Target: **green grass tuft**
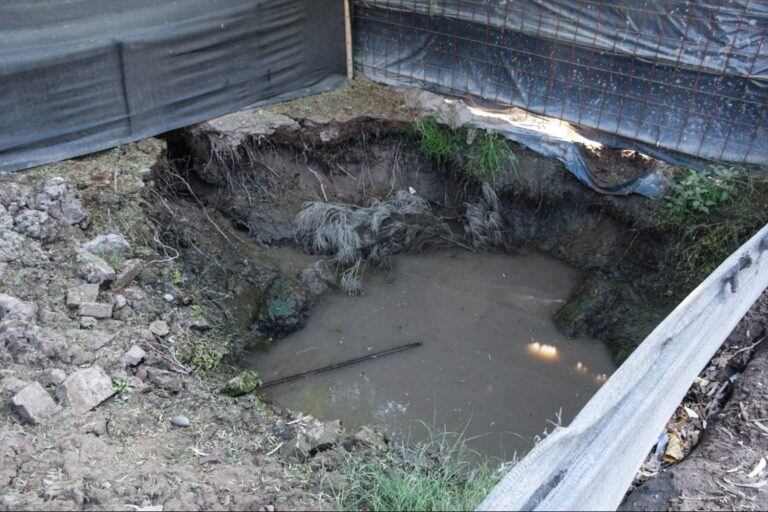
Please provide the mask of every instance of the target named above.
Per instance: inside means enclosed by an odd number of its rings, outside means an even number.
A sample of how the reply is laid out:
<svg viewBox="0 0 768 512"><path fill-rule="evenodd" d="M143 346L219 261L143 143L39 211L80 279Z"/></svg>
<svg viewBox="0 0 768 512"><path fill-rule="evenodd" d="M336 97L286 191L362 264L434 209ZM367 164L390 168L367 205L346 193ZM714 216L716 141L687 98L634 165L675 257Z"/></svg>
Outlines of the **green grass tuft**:
<svg viewBox="0 0 768 512"><path fill-rule="evenodd" d="M467 165L466 170L469 175L478 181L487 181L504 168L505 164L509 164L514 169L518 164L516 155L505 139L497 134L482 132L471 145L469 149Z"/></svg>
<svg viewBox="0 0 768 512"><path fill-rule="evenodd" d="M466 447L465 442L460 435L444 433L432 436L431 441L412 447L402 447L385 453L379 452L369 457L356 457L352 454L342 466L340 480L331 483L332 494L336 507L341 510L368 510L372 511L399 510L407 511L418 510L440 511L445 510L473 510L502 476L501 471L493 468L489 461Z"/></svg>
<svg viewBox="0 0 768 512"><path fill-rule="evenodd" d="M668 254L680 284L694 286L710 273L735 250L768 222L768 178L762 174L724 170L718 170L711 173L702 173L690 170L671 188L654 217L658 225L674 233L677 237Z"/></svg>
<svg viewBox="0 0 768 512"><path fill-rule="evenodd" d="M433 117L427 117L414 124L413 128L420 141L420 149L425 156L438 166L442 166L449 162L457 159L461 148L459 135L448 127L440 124Z"/></svg>

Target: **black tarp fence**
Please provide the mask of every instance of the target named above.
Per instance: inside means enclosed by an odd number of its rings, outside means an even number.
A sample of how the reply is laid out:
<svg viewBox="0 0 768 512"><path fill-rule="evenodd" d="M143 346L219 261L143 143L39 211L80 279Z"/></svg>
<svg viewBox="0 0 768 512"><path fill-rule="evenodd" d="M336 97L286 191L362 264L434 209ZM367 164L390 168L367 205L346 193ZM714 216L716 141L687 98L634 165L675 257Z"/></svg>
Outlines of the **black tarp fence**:
<svg viewBox="0 0 768 512"><path fill-rule="evenodd" d="M80 155L146 137L247 107L331 88L343 80L346 72L343 3L339 0L69 0L5 0L0 3L0 173Z"/></svg>
<svg viewBox="0 0 768 512"><path fill-rule="evenodd" d="M761 0L411 0L355 0L355 55L357 68L372 79L391 84L411 85L446 94L479 98L495 103L517 106L529 111L582 126L611 146L630 146L677 161L686 155L707 160L752 164L768 164L768 2Z"/></svg>

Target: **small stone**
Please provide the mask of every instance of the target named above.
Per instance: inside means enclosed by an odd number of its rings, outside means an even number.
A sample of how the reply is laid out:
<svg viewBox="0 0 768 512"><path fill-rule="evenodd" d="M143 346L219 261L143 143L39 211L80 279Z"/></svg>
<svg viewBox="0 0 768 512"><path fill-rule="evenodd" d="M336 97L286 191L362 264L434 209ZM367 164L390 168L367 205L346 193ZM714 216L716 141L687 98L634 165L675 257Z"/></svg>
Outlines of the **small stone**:
<svg viewBox="0 0 768 512"><path fill-rule="evenodd" d="M14 220L15 230L28 236L33 238L37 238L47 240L51 240L56 238L56 232L51 229L50 223L48 223L49 215L45 212L37 210L23 210L15 216Z"/></svg>
<svg viewBox="0 0 768 512"><path fill-rule="evenodd" d="M131 259L125 261L120 272L116 277L111 287L114 292L122 289L129 285L141 272L143 267L143 262L139 259Z"/></svg>
<svg viewBox="0 0 768 512"><path fill-rule="evenodd" d="M76 269L79 276L90 283L100 284L109 281L114 281L116 277L115 271L106 261L84 249L76 249Z"/></svg>
<svg viewBox="0 0 768 512"><path fill-rule="evenodd" d="M147 354L142 348L137 345L133 345L121 358L122 363L127 366L137 366L146 358Z"/></svg>
<svg viewBox="0 0 768 512"><path fill-rule="evenodd" d="M259 372L254 370L249 370L243 372L229 380L221 389L222 394L229 396L236 397L244 395L251 392L257 388L263 383Z"/></svg>
<svg viewBox="0 0 768 512"><path fill-rule="evenodd" d="M221 463L221 457L217 454L210 454L205 456L204 456L199 460L199 464L202 465L217 464Z"/></svg>
<svg viewBox="0 0 768 512"><path fill-rule="evenodd" d="M121 235L112 233L112 234L103 235L99 236L84 244L83 248L91 253L108 260L112 260L116 258L129 256L132 250L130 245L126 239Z"/></svg>
<svg viewBox="0 0 768 512"><path fill-rule="evenodd" d="M170 328L166 322L161 320L157 320L152 322L149 326L150 331L155 335L159 337L163 337L167 336L170 332Z"/></svg>
<svg viewBox="0 0 768 512"><path fill-rule="evenodd" d="M88 316L96 318L109 318L112 316L113 306L112 304L99 303L93 302L84 302L79 305L78 314L82 316Z"/></svg>
<svg viewBox="0 0 768 512"><path fill-rule="evenodd" d="M134 375L136 378L142 381L146 380L148 376L148 371L144 368L139 368Z"/></svg>
<svg viewBox="0 0 768 512"><path fill-rule="evenodd" d="M0 395L4 399L9 399L15 395L27 386L30 383L12 376L7 376L0 381Z"/></svg>
<svg viewBox="0 0 768 512"><path fill-rule="evenodd" d="M75 413L80 414L84 413L92 409L114 394L114 387L111 379L100 366L94 366L76 372L70 375L60 386L59 392L62 403L72 408Z"/></svg>
<svg viewBox="0 0 768 512"><path fill-rule="evenodd" d="M319 423L309 428L305 434L308 442L315 449L324 449L337 443L343 434L343 430L341 426L340 420L336 420L329 422Z"/></svg>
<svg viewBox="0 0 768 512"><path fill-rule="evenodd" d="M279 277L270 285L256 323L261 335L272 336L283 336L302 328L306 323L309 313L310 298L301 285L287 277Z"/></svg>
<svg viewBox="0 0 768 512"><path fill-rule="evenodd" d="M211 329L210 323L204 318L194 318L190 324L190 328L199 331L207 331Z"/></svg>
<svg viewBox="0 0 768 512"><path fill-rule="evenodd" d="M128 299L129 303L135 301L142 301L147 299L147 295L144 290L137 286L132 286L127 288L122 292L124 296Z"/></svg>
<svg viewBox="0 0 768 512"><path fill-rule="evenodd" d="M301 461L308 461L315 453L329 449L338 443L343 433L339 419L333 422L324 423L316 422L312 424L304 431L300 431L294 438L287 442L283 448L284 453L294 457Z"/></svg>
<svg viewBox="0 0 768 512"><path fill-rule="evenodd" d="M58 176L52 178L45 183L41 192L37 195L35 203L40 208L46 210L53 217L67 224L74 224L83 223L88 221L88 216L76 194L70 189L65 178Z"/></svg>
<svg viewBox="0 0 768 512"><path fill-rule="evenodd" d="M121 309L127 305L127 300L124 296L120 294L116 294L114 297L113 302L115 309Z"/></svg>
<svg viewBox="0 0 768 512"><path fill-rule="evenodd" d="M60 410L60 406L55 403L51 397L38 382L33 382L17 393L11 400L11 404L15 411L27 422L33 424L37 424Z"/></svg>
<svg viewBox="0 0 768 512"><path fill-rule="evenodd" d="M171 303L175 300L175 297L171 294L165 294L163 297L166 302Z"/></svg>
<svg viewBox="0 0 768 512"><path fill-rule="evenodd" d="M379 432L368 426L363 426L351 439L352 441L361 445L366 446L382 451L386 451L387 445L385 437Z"/></svg>
<svg viewBox="0 0 768 512"><path fill-rule="evenodd" d="M67 295L66 303L68 307L72 308L76 307L85 302L96 302L99 291L99 284L81 284L83 285L76 286L68 290Z"/></svg>
<svg viewBox="0 0 768 512"><path fill-rule="evenodd" d="M56 386L60 384L65 380L67 376L66 372L60 369L54 368L44 370L38 375L37 380L41 385L45 387L52 386Z"/></svg>
<svg viewBox="0 0 768 512"><path fill-rule="evenodd" d="M27 322L32 322L36 318L38 307L34 302L26 302L5 293L0 293L0 319L5 320L19 320Z"/></svg>
<svg viewBox="0 0 768 512"><path fill-rule="evenodd" d="M186 427L190 425L190 421L187 417L180 415L172 418L171 419L171 424L177 427Z"/></svg>
<svg viewBox="0 0 768 512"><path fill-rule="evenodd" d="M83 329L93 329L97 324L97 319L91 316L84 316L80 318L80 327Z"/></svg>
<svg viewBox="0 0 768 512"><path fill-rule="evenodd" d="M183 388L183 383L178 375L170 371L148 366L146 369L148 375L147 377L150 382L157 387L165 390L173 394L178 394Z"/></svg>
<svg viewBox="0 0 768 512"><path fill-rule="evenodd" d="M105 329L98 330L94 330L86 334L81 334L79 337L83 349L88 353L92 354L110 344L116 336L115 332Z"/></svg>
<svg viewBox="0 0 768 512"><path fill-rule="evenodd" d="M47 309L40 309L38 312L38 320L44 324L58 322L64 322L68 320L67 316L61 313Z"/></svg>

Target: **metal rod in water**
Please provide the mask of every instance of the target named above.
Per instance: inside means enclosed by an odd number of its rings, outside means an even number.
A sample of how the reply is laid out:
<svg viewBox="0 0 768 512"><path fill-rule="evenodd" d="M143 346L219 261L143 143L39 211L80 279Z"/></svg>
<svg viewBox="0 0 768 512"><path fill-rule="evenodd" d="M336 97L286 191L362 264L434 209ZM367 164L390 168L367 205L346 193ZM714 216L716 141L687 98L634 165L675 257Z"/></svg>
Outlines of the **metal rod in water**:
<svg viewBox="0 0 768 512"><path fill-rule="evenodd" d="M323 373L344 367L368 360L377 358L420 346L422 345L422 342L417 342L406 344L383 351L359 357L320 368L307 371L297 374L281 378L263 383L260 388L268 387L300 379L306 377Z"/></svg>

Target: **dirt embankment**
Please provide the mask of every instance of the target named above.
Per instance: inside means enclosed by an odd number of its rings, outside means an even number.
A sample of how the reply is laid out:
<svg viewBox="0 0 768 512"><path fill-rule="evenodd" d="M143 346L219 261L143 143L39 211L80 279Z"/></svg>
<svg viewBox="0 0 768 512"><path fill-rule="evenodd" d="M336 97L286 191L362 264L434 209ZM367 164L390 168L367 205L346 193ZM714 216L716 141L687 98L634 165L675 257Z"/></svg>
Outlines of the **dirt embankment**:
<svg viewBox="0 0 768 512"><path fill-rule="evenodd" d="M155 207L171 208L153 187L152 172L165 162L165 144L158 140L149 140L105 152L4 177L0 185L0 362L2 465L0 469L0 509L15 509L286 509L318 507L318 483L305 460L321 441L330 447L343 439L343 432L297 414L279 411L250 395L235 400L218 391L233 370L220 360L227 351L227 334L207 297L194 295L193 277L181 268L178 249L168 244L167 234L148 213Z"/></svg>

